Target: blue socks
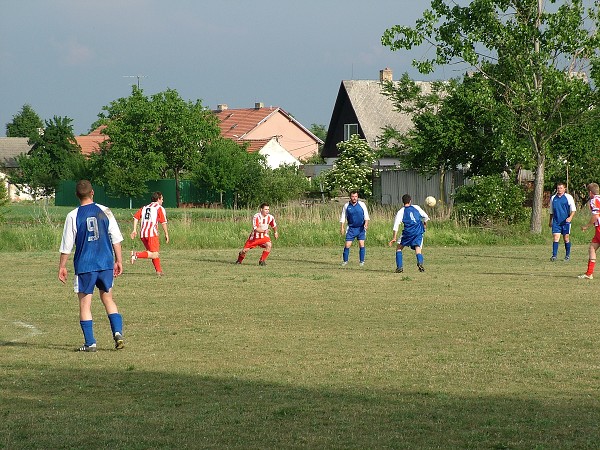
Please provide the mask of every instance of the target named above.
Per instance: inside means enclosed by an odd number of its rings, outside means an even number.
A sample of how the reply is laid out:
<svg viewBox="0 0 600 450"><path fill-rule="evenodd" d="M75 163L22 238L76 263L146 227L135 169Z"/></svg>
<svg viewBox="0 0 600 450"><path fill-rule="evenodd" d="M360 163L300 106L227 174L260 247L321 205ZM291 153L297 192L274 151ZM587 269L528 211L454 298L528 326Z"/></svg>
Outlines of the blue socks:
<svg viewBox="0 0 600 450"><path fill-rule="evenodd" d="M343 260L344 262L348 262L349 258L350 248L348 248L344 247L343 254Z"/></svg>
<svg viewBox="0 0 600 450"><path fill-rule="evenodd" d="M88 320L84 321L80 321L80 325L84 336L85 345L90 346L96 343L96 341L94 337L93 326L93 321L91 320Z"/></svg>
<svg viewBox="0 0 600 450"><path fill-rule="evenodd" d="M559 244L559 242L553 242L552 251L552 255L553 257L557 257L558 250ZM565 246L566 248L566 243Z"/></svg>
<svg viewBox="0 0 600 450"><path fill-rule="evenodd" d="M359 260L360 262L364 262L365 260L366 248L364 247L360 247L359 250Z"/></svg>
<svg viewBox="0 0 600 450"><path fill-rule="evenodd" d="M402 251L396 251L396 267L398 268L402 268L403 266L403 258Z"/></svg>
<svg viewBox="0 0 600 450"><path fill-rule="evenodd" d="M570 257L571 246L571 242L567 242L563 245L565 245L566 257Z"/></svg>
<svg viewBox="0 0 600 450"><path fill-rule="evenodd" d="M108 314L108 320L109 318L112 333L113 337L115 333L118 332L122 335L123 333L123 323L121 314L118 313Z"/></svg>

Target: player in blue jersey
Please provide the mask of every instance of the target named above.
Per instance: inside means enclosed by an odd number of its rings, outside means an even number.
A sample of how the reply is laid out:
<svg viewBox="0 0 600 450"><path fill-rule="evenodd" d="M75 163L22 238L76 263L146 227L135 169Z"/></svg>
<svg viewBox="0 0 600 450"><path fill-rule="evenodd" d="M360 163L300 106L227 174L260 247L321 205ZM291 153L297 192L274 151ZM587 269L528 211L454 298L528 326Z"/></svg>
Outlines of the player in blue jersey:
<svg viewBox="0 0 600 450"><path fill-rule="evenodd" d="M565 248L565 261L569 261L571 248L570 237L571 223L576 211L576 206L573 198L570 194L566 193L566 185L562 182L557 184L556 193L551 197L550 204L550 213L549 226L551 227L553 236L553 243L551 261L556 261L557 257L560 237L562 234Z"/></svg>
<svg viewBox="0 0 600 450"><path fill-rule="evenodd" d="M80 206L69 213L65 222L61 244L58 278L62 283L66 283L68 273L66 265L70 252L75 246L74 261L74 288L79 297L80 324L84 337L84 344L77 351L96 352L96 341L94 337L91 305L94 288L98 287L101 300L108 316L116 349L124 348L123 322L112 296L113 278L123 273L121 245L123 238L118 225L110 209L93 201L94 192L91 183L87 180L80 180L76 186L76 194L80 201Z"/></svg>
<svg viewBox="0 0 600 450"><path fill-rule="evenodd" d="M389 243L389 247L395 243L397 244L396 255L396 273L403 273L403 256L402 251L404 247L409 247L416 252L417 266L420 273L425 271L423 264L424 261L422 253L423 241L423 235L430 217L417 205L410 204L412 200L410 195L406 194L402 196L403 207L397 212L393 227L393 238ZM404 224L400 239L396 239L400 224Z"/></svg>
<svg viewBox="0 0 600 450"><path fill-rule="evenodd" d="M345 237L345 244L343 252L343 256L342 267L348 264L350 248L355 238L359 243L359 265L364 266L366 252L365 245L366 234L370 218L366 205L363 201L359 201L358 191L352 191L350 194L350 201L344 205L340 219L341 226L340 231L341 235ZM346 222L348 224L345 231L344 228Z"/></svg>

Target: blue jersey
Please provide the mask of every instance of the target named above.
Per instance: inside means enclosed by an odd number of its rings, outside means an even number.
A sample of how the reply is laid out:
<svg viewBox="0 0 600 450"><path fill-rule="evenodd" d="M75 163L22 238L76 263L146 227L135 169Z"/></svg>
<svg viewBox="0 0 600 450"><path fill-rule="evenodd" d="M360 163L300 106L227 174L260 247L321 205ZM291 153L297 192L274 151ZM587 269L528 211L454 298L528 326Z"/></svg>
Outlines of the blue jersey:
<svg viewBox="0 0 600 450"><path fill-rule="evenodd" d="M429 221L429 217L418 205L411 205L403 207L399 210L396 216L393 228L393 232L397 232L401 224L403 224L401 242L405 245L413 246L414 245L422 246L422 239L421 239L425 229L423 223Z"/></svg>
<svg viewBox="0 0 600 450"><path fill-rule="evenodd" d="M367 208L364 202L358 201L354 206L350 201L344 205L340 219L340 223L344 223L347 219L348 227L353 228L363 227L366 220L370 220Z"/></svg>
<svg viewBox="0 0 600 450"><path fill-rule="evenodd" d="M567 218L570 216L571 212L576 211L576 206L573 197L569 194L566 193L560 196L556 194L552 196L551 201L551 206L552 220L555 224L560 225L564 224Z"/></svg>
<svg viewBox="0 0 600 450"><path fill-rule="evenodd" d="M112 270L114 267L113 244L120 243L123 239L117 223L111 211L107 207L95 203L91 203L79 207L69 213L66 219L59 253L69 254L75 245L74 264L75 274L107 270Z"/></svg>

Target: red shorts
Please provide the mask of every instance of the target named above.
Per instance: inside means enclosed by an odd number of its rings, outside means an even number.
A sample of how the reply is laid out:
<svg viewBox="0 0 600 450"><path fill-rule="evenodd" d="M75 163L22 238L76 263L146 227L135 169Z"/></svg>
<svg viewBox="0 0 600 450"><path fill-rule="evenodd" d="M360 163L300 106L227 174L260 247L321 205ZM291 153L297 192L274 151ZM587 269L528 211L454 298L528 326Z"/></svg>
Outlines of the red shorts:
<svg viewBox="0 0 600 450"><path fill-rule="evenodd" d="M595 234L591 242L594 243L600 244L600 226L596 226L595 229Z"/></svg>
<svg viewBox="0 0 600 450"><path fill-rule="evenodd" d="M160 247L160 243L159 238L158 236L150 236L152 237L145 238L141 238L141 240L146 250L153 252L158 252Z"/></svg>
<svg viewBox="0 0 600 450"><path fill-rule="evenodd" d="M244 249L250 249L259 246L264 248L266 243L271 242L271 241L270 237L263 237L265 238L249 239L248 239L244 245Z"/></svg>

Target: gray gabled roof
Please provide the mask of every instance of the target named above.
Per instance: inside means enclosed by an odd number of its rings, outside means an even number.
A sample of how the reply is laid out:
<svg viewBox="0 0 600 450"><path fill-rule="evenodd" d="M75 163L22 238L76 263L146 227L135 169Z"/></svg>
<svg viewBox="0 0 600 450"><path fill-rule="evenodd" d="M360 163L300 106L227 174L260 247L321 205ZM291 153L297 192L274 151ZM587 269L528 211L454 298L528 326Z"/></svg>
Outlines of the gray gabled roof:
<svg viewBox="0 0 600 450"><path fill-rule="evenodd" d="M412 119L412 115L396 111L392 102L387 96L382 93L382 83L377 80L344 80L342 83L346 91L362 130L368 143L373 147L377 147L377 138L382 135L384 129L387 125L402 133L404 133L413 127ZM416 84L421 86L423 93L427 93L431 92L431 82L415 81Z"/></svg>
<svg viewBox="0 0 600 450"><path fill-rule="evenodd" d="M28 144L29 138L15 137L0 137L0 166L8 168L16 168L18 165L15 158L20 154L27 154L31 149L31 145Z"/></svg>

